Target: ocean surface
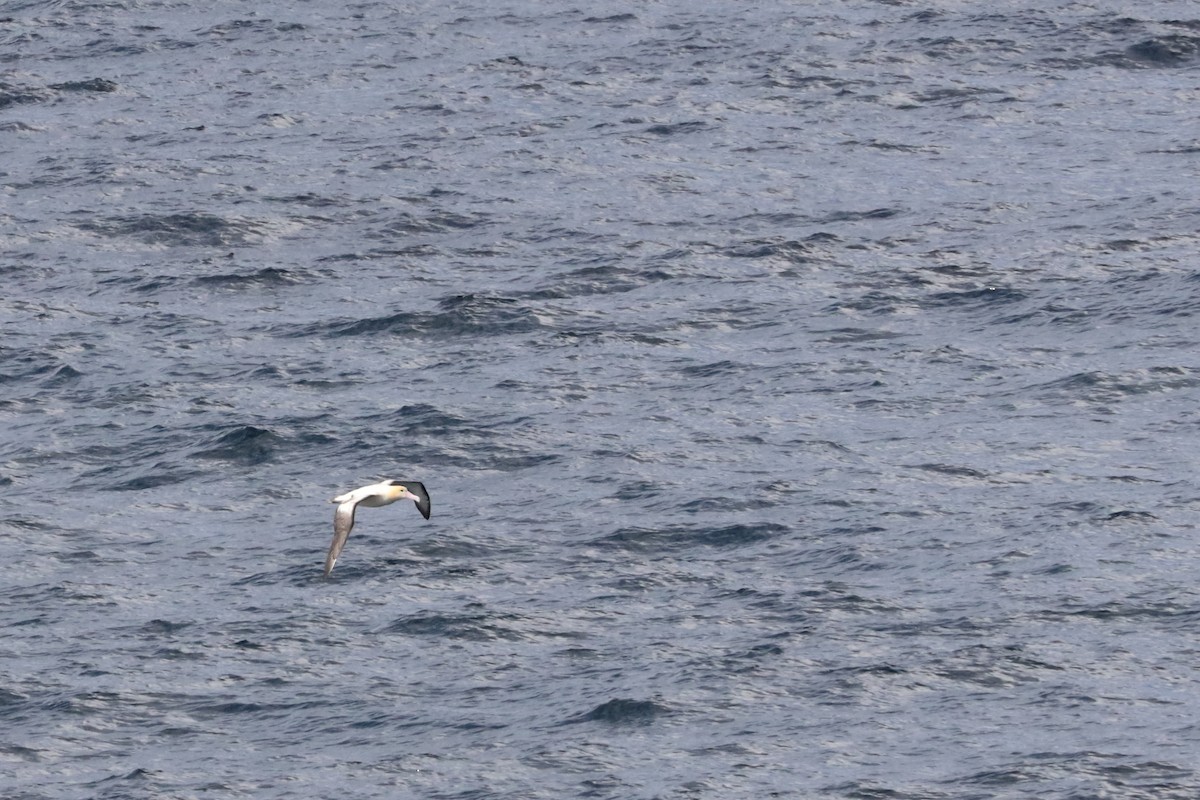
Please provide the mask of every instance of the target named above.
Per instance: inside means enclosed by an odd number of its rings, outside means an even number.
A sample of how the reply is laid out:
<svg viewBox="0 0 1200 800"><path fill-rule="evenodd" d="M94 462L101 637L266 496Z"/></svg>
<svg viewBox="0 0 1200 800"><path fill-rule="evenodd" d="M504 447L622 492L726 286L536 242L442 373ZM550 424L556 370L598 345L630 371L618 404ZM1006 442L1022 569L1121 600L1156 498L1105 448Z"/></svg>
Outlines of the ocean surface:
<svg viewBox="0 0 1200 800"><path fill-rule="evenodd" d="M0 790L3 800L186 798L433 798L444 800L747 798L1187 798L1200 796L1200 15L1195 2L610 2L215 2L17 0L0 5ZM321 577L336 494L386 478L424 481L433 499L428 523L407 503L364 510L331 579Z"/></svg>

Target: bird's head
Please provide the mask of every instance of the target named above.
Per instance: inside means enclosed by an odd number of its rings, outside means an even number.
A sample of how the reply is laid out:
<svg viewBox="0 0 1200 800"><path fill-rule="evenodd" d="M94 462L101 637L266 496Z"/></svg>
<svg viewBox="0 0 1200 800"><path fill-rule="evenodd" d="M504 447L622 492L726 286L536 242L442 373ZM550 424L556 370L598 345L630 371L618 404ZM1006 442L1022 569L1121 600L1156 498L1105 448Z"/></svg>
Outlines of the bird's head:
<svg viewBox="0 0 1200 800"><path fill-rule="evenodd" d="M394 500L409 499L416 501L418 499L410 490L405 482L397 481L387 481L389 488L389 493Z"/></svg>
<svg viewBox="0 0 1200 800"><path fill-rule="evenodd" d="M392 480L388 482L393 500L408 499L414 501L419 511L425 519L429 519L431 507L429 496L423 484L419 482L408 482Z"/></svg>

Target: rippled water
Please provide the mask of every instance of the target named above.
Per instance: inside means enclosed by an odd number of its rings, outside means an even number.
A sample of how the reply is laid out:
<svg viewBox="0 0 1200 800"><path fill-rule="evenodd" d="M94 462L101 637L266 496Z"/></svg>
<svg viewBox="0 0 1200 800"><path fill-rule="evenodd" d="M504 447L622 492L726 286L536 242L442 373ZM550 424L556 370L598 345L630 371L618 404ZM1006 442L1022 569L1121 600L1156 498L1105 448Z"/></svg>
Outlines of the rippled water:
<svg viewBox="0 0 1200 800"><path fill-rule="evenodd" d="M1193 3L899 3L831 4L254 3L11 2L0 12L0 561L0 780L5 798L396 797L459 798L795 798L1194 797L1200 792L1195 457L1199 443L1200 18ZM406 504L364 511L330 581L321 577L335 494L385 477L425 481L434 499L429 523Z"/></svg>

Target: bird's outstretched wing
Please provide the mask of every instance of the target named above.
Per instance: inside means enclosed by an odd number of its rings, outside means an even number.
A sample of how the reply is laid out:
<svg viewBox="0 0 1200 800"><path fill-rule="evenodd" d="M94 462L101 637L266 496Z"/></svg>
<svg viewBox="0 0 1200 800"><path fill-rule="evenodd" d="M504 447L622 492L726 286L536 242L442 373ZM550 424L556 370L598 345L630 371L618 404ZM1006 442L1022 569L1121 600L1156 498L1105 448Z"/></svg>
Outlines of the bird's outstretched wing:
<svg viewBox="0 0 1200 800"><path fill-rule="evenodd" d="M417 497L416 506L419 511L425 519L429 519L431 512L431 501L428 493L422 482L405 481L400 483L411 493Z"/></svg>
<svg viewBox="0 0 1200 800"><path fill-rule="evenodd" d="M335 512L334 521L334 536L326 559L324 576L328 577L332 571L353 527L356 508L358 504L357 499L339 504Z"/></svg>

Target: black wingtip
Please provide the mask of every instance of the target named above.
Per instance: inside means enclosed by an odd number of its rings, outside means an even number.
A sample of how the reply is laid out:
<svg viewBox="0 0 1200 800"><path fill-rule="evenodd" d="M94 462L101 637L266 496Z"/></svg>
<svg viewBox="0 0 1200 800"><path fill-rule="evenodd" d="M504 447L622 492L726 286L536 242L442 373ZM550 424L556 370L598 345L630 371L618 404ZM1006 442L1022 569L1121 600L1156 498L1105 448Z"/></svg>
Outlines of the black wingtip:
<svg viewBox="0 0 1200 800"><path fill-rule="evenodd" d="M417 498L415 502L418 510L427 521L430 517L431 513L431 503L429 495L422 482L394 482L402 485Z"/></svg>

